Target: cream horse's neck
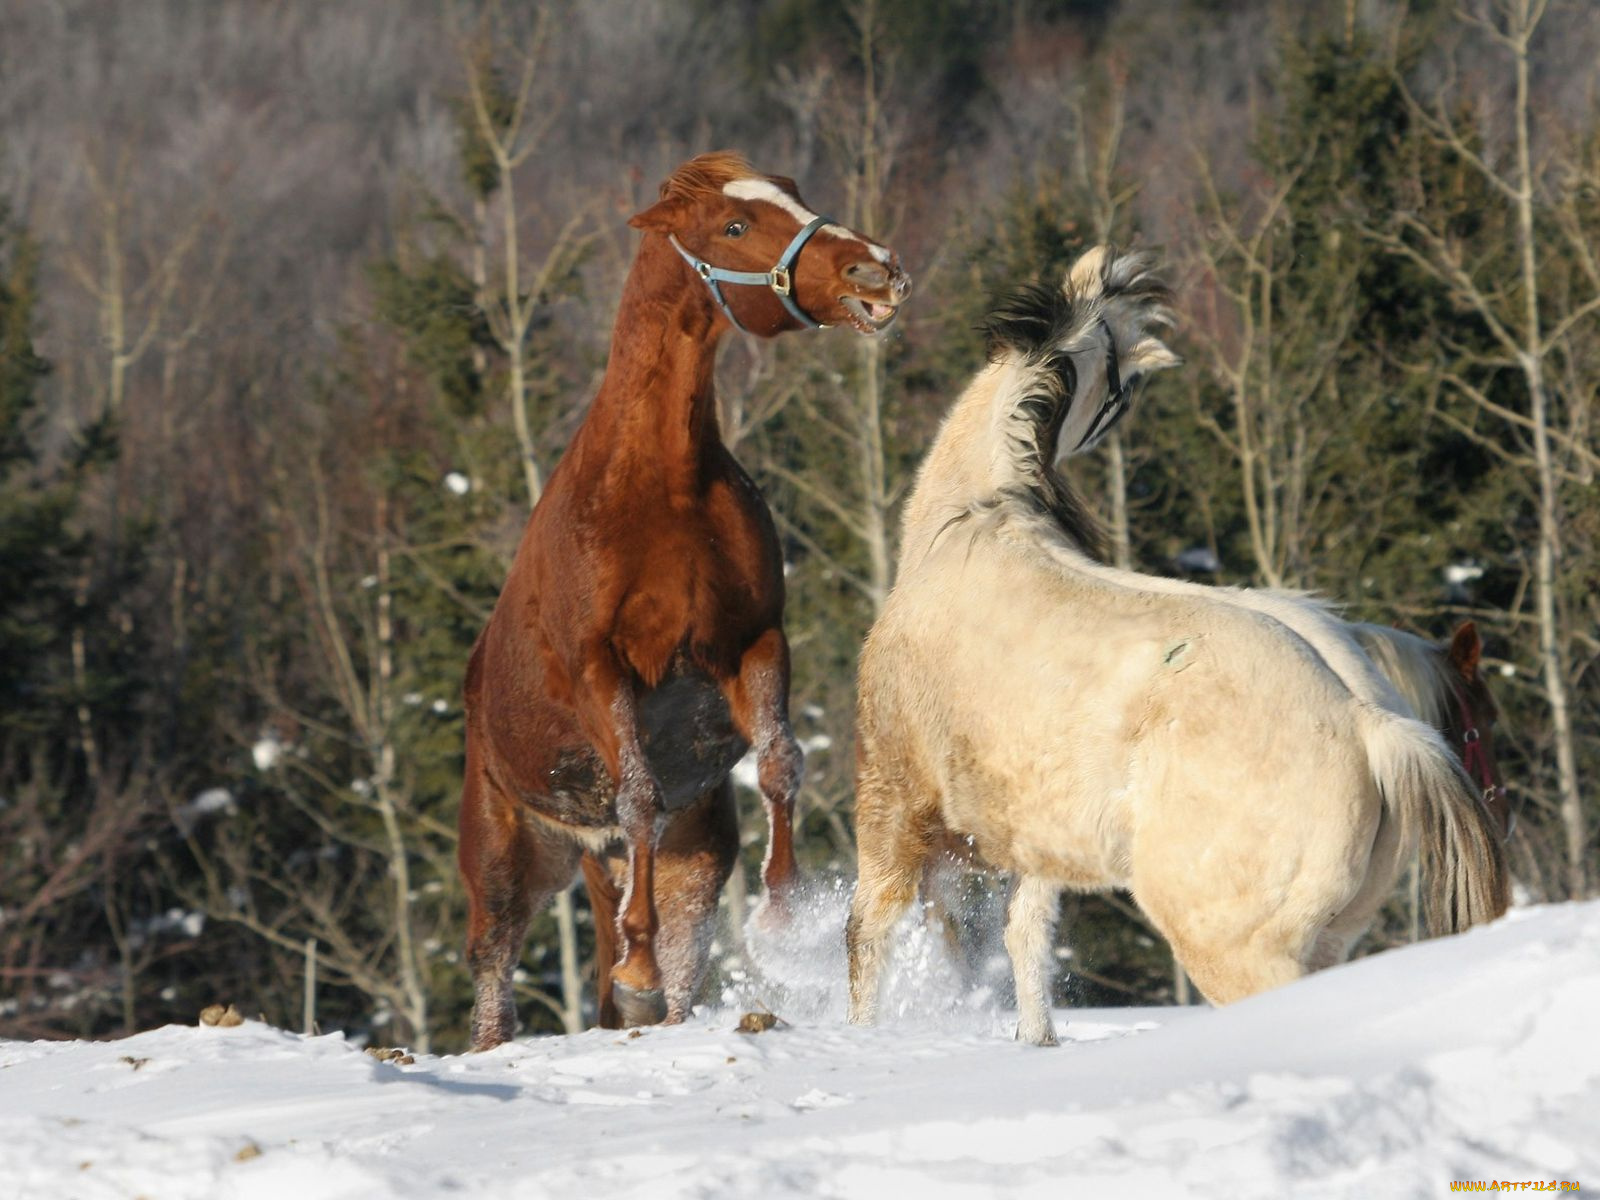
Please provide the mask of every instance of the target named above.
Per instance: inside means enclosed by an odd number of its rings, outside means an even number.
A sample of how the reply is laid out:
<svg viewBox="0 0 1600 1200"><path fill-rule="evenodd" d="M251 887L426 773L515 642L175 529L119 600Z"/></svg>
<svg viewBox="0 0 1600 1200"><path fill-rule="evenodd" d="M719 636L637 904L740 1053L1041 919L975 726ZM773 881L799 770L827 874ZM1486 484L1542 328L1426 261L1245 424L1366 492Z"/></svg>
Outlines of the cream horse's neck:
<svg viewBox="0 0 1600 1200"><path fill-rule="evenodd" d="M901 570L914 569L926 556L942 529L992 498L1000 491L1017 483L1015 467L1004 451L997 413L997 397L1014 389L1020 366L1010 361L989 364L976 376L946 418L918 473L903 514Z"/></svg>

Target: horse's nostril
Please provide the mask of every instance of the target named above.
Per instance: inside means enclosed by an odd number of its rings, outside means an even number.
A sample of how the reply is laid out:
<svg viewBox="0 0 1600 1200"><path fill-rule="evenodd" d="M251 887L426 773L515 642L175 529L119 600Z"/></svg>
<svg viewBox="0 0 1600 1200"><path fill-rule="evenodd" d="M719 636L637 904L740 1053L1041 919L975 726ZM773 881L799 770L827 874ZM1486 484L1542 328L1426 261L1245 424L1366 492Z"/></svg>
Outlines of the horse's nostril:
<svg viewBox="0 0 1600 1200"><path fill-rule="evenodd" d="M893 290L898 300L902 300L909 295L912 289L912 281L910 276L902 271L896 271L892 283Z"/></svg>
<svg viewBox="0 0 1600 1200"><path fill-rule="evenodd" d="M853 284L867 289L878 289L886 286L890 279L889 273L883 265L872 261L862 261L853 264L844 271L845 278Z"/></svg>

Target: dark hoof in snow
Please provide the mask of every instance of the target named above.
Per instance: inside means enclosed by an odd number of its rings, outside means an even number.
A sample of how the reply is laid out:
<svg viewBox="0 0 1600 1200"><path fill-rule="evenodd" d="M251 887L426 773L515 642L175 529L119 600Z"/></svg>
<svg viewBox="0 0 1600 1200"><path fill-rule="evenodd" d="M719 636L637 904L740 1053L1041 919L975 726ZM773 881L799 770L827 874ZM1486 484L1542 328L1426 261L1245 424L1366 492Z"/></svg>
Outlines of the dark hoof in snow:
<svg viewBox="0 0 1600 1200"><path fill-rule="evenodd" d="M612 982L612 996L622 1027L631 1027L661 1024L667 1013L667 1004L662 989L650 988L637 990L621 982Z"/></svg>

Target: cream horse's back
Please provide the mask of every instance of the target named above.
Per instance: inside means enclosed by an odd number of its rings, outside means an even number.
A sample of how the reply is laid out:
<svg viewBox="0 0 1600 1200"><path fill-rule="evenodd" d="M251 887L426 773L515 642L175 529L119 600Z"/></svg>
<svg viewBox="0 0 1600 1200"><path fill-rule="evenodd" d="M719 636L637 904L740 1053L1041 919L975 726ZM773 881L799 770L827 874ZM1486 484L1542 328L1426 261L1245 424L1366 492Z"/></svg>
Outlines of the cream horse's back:
<svg viewBox="0 0 1600 1200"><path fill-rule="evenodd" d="M1087 522L1053 470L1057 458L1085 447L1115 421L1141 374L1176 361L1147 328L1165 314L1144 260L1094 254L1078 265L1059 298L1036 292L1013 312L993 361L956 405L926 461L907 509L901 576L862 653L858 723L857 832L860 876L848 931L853 1020L871 1020L887 934L915 895L928 852L953 837L969 840L983 860L1018 876L1005 934L1017 981L1021 1039L1054 1041L1047 1005L1055 913L1061 890L1128 887L1208 999L1227 1003L1340 959L1391 888L1401 857L1421 834L1433 881L1432 927L1457 928L1503 911L1505 880L1497 843L1438 733L1416 721L1332 617L1306 599L1213 589L1103 568L1079 549Z"/></svg>

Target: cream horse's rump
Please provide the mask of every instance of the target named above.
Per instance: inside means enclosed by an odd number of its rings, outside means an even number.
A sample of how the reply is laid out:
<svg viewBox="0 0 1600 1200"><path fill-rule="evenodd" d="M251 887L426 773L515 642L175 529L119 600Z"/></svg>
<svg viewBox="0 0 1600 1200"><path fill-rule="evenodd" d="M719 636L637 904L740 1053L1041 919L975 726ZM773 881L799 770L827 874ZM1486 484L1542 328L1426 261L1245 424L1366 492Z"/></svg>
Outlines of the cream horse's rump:
<svg viewBox="0 0 1600 1200"><path fill-rule="evenodd" d="M1436 731L1418 722L1337 620L1313 600L1166 581L1101 566L1080 549L1090 522L1056 470L1057 459L1090 446L1125 411L1142 375L1177 362L1150 329L1166 319L1165 294L1143 258L1093 251L1075 266L1064 288L1028 291L996 315L991 328L991 360L952 410L924 464L907 507L899 579L862 653L858 718L857 833L860 877L847 933L853 1021L872 1020L881 957L892 926L915 895L926 855L952 835L969 839L984 860L1019 877L1006 929L1025 1041L1054 1041L1048 1009L1052 932L1060 890L1127 887L1213 1002L1242 998L1340 958L1392 886L1401 858L1420 835L1430 877L1430 929L1456 930L1504 911L1506 884L1499 843L1472 789Z"/></svg>

